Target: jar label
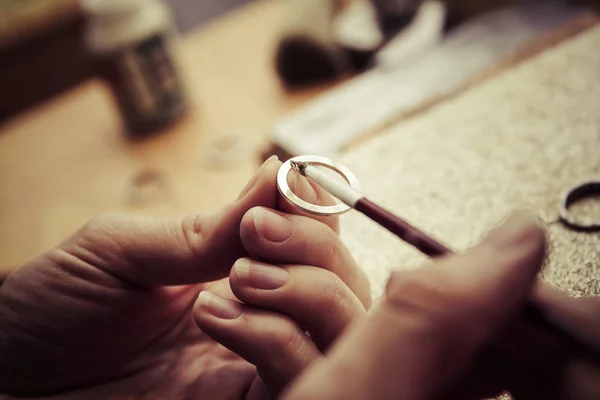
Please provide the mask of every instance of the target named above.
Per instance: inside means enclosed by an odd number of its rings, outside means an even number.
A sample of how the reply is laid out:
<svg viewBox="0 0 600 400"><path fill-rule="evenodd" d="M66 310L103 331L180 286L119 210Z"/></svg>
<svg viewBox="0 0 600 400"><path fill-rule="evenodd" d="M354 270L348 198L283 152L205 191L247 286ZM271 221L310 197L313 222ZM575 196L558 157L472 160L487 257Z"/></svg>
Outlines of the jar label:
<svg viewBox="0 0 600 400"><path fill-rule="evenodd" d="M113 92L127 128L134 133L152 131L165 127L168 123L178 118L185 109L185 95L171 54L167 37L163 35L156 35L134 45L120 50L100 60L102 74L109 84Z"/></svg>

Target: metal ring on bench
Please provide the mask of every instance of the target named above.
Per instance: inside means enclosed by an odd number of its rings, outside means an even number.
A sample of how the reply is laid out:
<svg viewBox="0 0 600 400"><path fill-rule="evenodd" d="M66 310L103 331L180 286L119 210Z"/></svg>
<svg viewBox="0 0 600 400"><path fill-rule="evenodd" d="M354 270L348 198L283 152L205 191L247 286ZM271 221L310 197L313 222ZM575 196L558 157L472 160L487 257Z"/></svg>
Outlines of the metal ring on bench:
<svg viewBox="0 0 600 400"><path fill-rule="evenodd" d="M600 231L600 221L594 221L590 218L578 217L572 214L569 210L570 206L576 202L585 198L600 195L600 180L595 180L582 183L564 192L561 198L560 207L560 218L563 223L572 229L584 231Z"/></svg>

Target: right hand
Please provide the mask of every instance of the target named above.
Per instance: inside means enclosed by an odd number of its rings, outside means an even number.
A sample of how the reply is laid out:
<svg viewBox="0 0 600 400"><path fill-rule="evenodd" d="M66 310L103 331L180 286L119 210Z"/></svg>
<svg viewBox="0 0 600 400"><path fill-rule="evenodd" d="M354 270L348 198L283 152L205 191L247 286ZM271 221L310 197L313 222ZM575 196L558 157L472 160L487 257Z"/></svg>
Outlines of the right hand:
<svg viewBox="0 0 600 400"><path fill-rule="evenodd" d="M521 316L522 307L531 298L559 324L573 334L600 346L600 299L575 300L535 282L545 257L545 235L534 216L523 213L515 216L486 240L465 254L445 257L418 271L395 273L388 283L385 298L380 307L349 329L327 355L298 379L286 393L285 399L398 399L471 399L491 397L508 390L519 399L600 399L600 365L593 364L582 355L570 352L554 337L523 320Z"/></svg>
<svg viewBox="0 0 600 400"><path fill-rule="evenodd" d="M240 238L248 256L236 260L229 274L229 284L234 297L225 296L210 288L202 293L194 308L194 317L197 325L206 335L255 366L257 374L246 393L245 399L266 399L274 397L307 368L319 359L353 321L365 316L371 303L369 282L338 236L338 218L317 218L300 213L297 209L281 199L276 210L263 207L252 208L243 217L240 226ZM295 173L290 184L298 195L306 201L322 205L332 205L336 202L318 185Z"/></svg>

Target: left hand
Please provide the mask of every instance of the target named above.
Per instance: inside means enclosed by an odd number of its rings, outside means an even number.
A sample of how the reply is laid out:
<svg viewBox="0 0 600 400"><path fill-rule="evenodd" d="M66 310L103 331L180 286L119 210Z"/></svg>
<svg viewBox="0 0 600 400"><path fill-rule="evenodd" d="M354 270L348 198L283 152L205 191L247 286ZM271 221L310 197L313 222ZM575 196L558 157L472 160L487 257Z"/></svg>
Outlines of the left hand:
<svg viewBox="0 0 600 400"><path fill-rule="evenodd" d="M320 355L352 319L365 312L370 303L368 283L336 235L337 219L318 221L305 216L285 214L293 210L278 195L274 181L280 162L271 159L261 169L236 202L219 213L176 220L155 220L118 216L99 217L62 244L12 273L0 289L0 393L17 396L70 399L182 398L266 398L278 393L285 385ZM288 276L287 282L277 289L254 259L281 265L277 276ZM323 193L303 181L296 181L306 195L324 199ZM275 211L292 226L287 239L281 236L282 221L277 222ZM229 303L234 297L225 278L235 262L229 281L236 296L247 304ZM244 312L239 318L232 318L231 310ZM235 351L238 355L215 342L211 337Z"/></svg>

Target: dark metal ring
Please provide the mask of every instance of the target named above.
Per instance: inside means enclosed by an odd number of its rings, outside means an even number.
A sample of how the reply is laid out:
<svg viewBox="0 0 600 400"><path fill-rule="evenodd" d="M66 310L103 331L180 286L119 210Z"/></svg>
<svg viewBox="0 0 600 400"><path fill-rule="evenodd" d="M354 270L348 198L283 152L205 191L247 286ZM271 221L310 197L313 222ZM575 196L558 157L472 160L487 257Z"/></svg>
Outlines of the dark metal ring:
<svg viewBox="0 0 600 400"><path fill-rule="evenodd" d="M589 181L578 185L564 192L561 198L560 209L560 219L564 224L573 229L583 231L600 231L600 221L594 221L589 218L575 216L569 211L569 207L576 202L585 198L596 195L600 195L600 181Z"/></svg>

